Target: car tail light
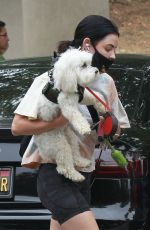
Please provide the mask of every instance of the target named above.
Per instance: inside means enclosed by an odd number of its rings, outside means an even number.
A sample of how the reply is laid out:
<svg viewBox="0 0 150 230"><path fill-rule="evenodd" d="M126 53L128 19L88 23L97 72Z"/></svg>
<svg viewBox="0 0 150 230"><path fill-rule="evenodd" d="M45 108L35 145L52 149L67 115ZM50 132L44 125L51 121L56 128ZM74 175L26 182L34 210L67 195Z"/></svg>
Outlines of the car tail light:
<svg viewBox="0 0 150 230"><path fill-rule="evenodd" d="M116 165L114 162L106 161L108 162L100 160L96 160L96 165L95 169L94 174L104 177L110 177L110 176L119 178L122 177L126 177L127 175L126 169Z"/></svg>
<svg viewBox="0 0 150 230"><path fill-rule="evenodd" d="M148 172L148 160L145 158L139 157L139 159L133 159L128 161L128 175L131 177L140 177L147 176Z"/></svg>

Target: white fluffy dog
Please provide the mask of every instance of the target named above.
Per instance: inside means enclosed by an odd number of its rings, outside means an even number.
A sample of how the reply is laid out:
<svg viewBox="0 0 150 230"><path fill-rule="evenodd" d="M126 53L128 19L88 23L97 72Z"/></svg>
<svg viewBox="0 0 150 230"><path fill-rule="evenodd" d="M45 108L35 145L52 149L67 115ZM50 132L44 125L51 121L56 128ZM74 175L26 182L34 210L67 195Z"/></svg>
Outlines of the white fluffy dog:
<svg viewBox="0 0 150 230"><path fill-rule="evenodd" d="M75 168L75 166L80 167L88 167L91 163L91 161L85 158L80 155L79 146L79 140L76 134L76 132L82 135L86 134L91 132L90 124L81 113L79 109L79 102L78 85L85 87L86 86L97 78L99 73L97 68L91 66L92 54L76 49L70 49L62 54L54 66L53 76L54 80L54 87L61 91L58 96L58 104L49 101L42 93L40 98L38 112L39 110L38 116L39 118L47 121L52 119L57 116L60 112L69 120L69 124L41 134L34 136L36 143L39 149L40 154L43 159L47 161L55 161L57 165L57 171L61 174L70 179L74 181L81 181L85 179ZM83 97L82 104L90 105L94 105L98 112L103 111L103 107L101 103L92 95L85 89Z"/></svg>

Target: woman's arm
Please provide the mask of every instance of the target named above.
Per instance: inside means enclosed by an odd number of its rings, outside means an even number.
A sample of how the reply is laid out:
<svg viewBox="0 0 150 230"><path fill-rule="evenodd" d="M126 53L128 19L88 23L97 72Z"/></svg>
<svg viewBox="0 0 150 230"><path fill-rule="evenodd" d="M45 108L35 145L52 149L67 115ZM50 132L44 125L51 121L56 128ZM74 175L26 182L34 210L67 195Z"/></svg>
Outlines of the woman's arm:
<svg viewBox="0 0 150 230"><path fill-rule="evenodd" d="M41 134L41 133L49 131L63 125L67 124L68 120L61 115L60 116L55 118L51 121L35 120L30 120L25 116L20 115L16 114L14 117L12 124L11 130L13 135L15 136L22 135L28 135Z"/></svg>

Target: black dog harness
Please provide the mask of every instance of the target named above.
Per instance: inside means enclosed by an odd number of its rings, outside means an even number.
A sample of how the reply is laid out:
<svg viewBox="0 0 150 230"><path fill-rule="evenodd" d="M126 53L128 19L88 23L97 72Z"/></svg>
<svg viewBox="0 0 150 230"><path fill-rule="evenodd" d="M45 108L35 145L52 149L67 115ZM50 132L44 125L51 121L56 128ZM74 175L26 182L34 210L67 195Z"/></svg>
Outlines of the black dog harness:
<svg viewBox="0 0 150 230"><path fill-rule="evenodd" d="M50 82L46 83L46 84L43 89L42 91L42 95L43 93L47 99L56 104L58 104L58 96L61 91L62 90L59 90L55 88L54 87L54 80L52 74L53 76L53 70L52 68L49 72L48 70L48 75L50 78ZM84 90L85 90L84 87L83 87L79 85L77 87L77 92L73 92L76 94L78 94L79 98L78 102L81 102L83 98Z"/></svg>

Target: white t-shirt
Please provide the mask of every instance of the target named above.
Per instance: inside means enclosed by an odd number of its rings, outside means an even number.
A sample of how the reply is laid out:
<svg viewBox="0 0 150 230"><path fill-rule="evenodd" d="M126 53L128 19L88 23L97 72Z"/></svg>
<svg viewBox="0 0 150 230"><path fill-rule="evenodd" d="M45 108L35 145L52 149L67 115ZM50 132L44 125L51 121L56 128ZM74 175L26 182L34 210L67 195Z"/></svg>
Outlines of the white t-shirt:
<svg viewBox="0 0 150 230"><path fill-rule="evenodd" d="M105 99L106 104L107 104L114 114L118 120L121 128L130 128L130 124L128 118L128 117L119 98L118 99L118 95L114 81L111 76L106 73L103 73L99 76L101 77L96 78L96 80L88 85L88 87L102 94Z"/></svg>
<svg viewBox="0 0 150 230"><path fill-rule="evenodd" d="M120 124L121 129L122 128L129 128L130 126L128 118L126 113L118 97L118 95L113 79L107 74L102 72L96 80L88 85L88 87L95 91L99 92L104 96L106 103L111 109L114 114L117 118ZM48 75L48 72L45 72L45 73L35 78L34 82L32 84L18 106L14 112L16 114L17 114L29 117L34 119L38 119L37 118L38 101L43 88L50 79ZM85 105L80 105L80 109L89 122L93 122L92 121L89 111ZM86 168L86 169L81 171L93 171L95 167L95 154L92 154L92 164L90 168ZM97 156L97 150L95 150L96 154Z"/></svg>

